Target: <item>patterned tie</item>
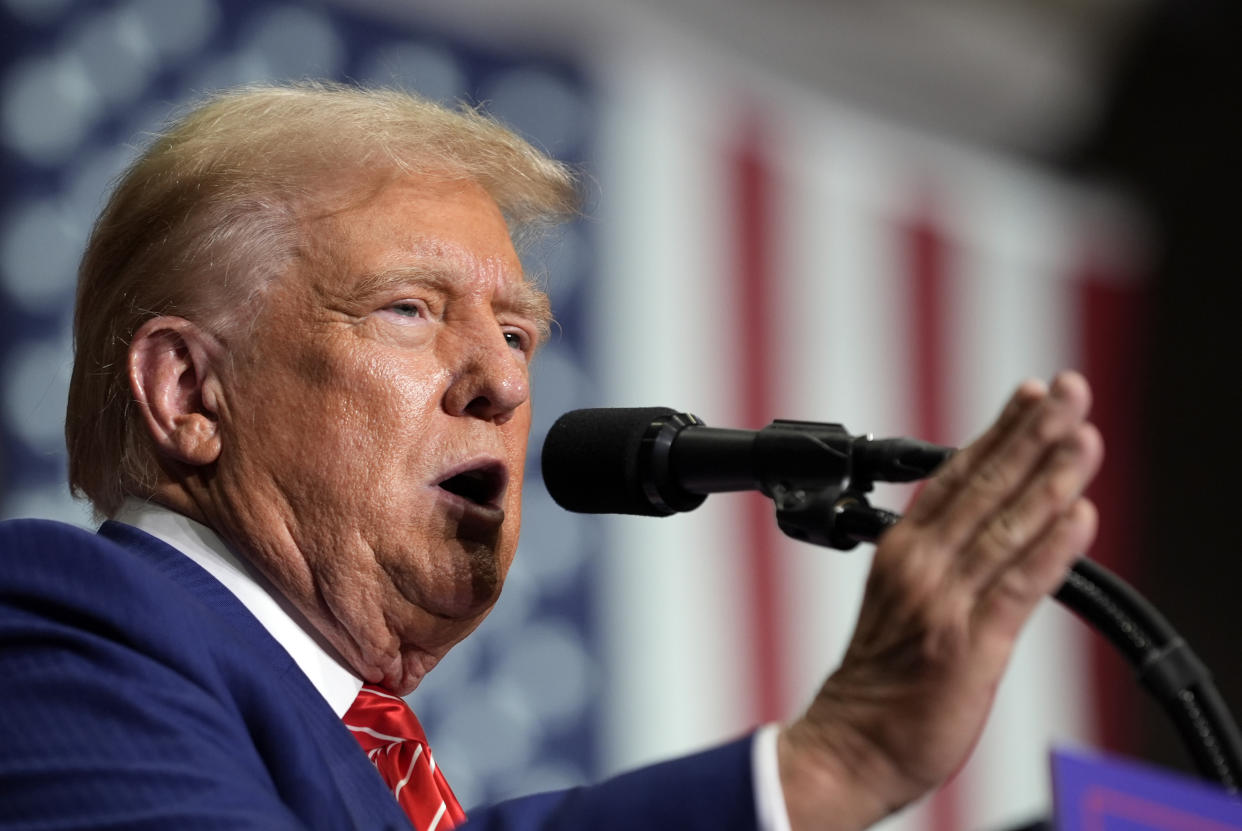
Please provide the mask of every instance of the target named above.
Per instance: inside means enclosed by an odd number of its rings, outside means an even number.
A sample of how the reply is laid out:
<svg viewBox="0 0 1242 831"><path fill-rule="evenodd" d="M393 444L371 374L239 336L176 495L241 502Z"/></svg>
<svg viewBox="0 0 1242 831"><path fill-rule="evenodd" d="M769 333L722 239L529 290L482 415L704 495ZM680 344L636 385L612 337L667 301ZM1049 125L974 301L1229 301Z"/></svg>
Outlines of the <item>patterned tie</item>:
<svg viewBox="0 0 1242 831"><path fill-rule="evenodd" d="M343 719L344 725L351 731L375 766L417 831L444 831L465 822L465 814L431 755L424 732L416 716L403 699L375 686L365 685Z"/></svg>

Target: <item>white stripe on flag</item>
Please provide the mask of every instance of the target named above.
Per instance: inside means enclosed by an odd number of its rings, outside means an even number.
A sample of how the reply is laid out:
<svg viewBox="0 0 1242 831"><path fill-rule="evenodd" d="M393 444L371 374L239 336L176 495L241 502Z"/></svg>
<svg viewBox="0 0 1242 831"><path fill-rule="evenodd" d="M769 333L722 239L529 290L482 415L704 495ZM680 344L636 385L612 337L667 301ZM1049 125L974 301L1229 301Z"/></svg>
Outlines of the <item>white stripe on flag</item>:
<svg viewBox="0 0 1242 831"><path fill-rule="evenodd" d="M710 93L653 65L625 66L612 73L614 106L601 130L607 191L601 225L610 232L602 241L595 316L591 328L601 338L599 376L608 384L606 405L662 405L692 411L718 426L729 426L733 368L732 332L745 325L745 311L729 308L722 281L728 265L722 227L727 206L721 188L712 128L699 120L713 111L707 101ZM606 769L614 770L727 738L746 724L746 666L738 657L746 634L738 628L737 600L742 594L729 501L721 497L692 513L666 519L620 518L604 523L611 552L601 562L602 584L610 588L600 607L609 672L604 704L609 716L601 736Z"/></svg>

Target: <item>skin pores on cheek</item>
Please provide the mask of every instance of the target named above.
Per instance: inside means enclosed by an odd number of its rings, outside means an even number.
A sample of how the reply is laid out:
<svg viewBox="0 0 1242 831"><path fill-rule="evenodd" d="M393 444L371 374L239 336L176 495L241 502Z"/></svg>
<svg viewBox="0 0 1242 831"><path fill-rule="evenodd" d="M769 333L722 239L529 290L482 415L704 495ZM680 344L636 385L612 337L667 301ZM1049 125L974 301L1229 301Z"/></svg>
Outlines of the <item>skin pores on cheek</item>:
<svg viewBox="0 0 1242 831"><path fill-rule="evenodd" d="M407 602L436 613L453 616L468 614L493 601L503 575L498 556L501 528L474 523L454 509L435 483L445 464L441 460L463 458L471 451L471 431L445 429L448 418L441 413L437 402L447 379L445 370L402 355L399 351L354 338L351 330L343 327L328 338L330 346L300 356L301 369L314 368L300 378L301 398L314 404L302 408L299 426L291 434L300 436L301 462L273 471L280 490L290 497L303 539L299 544L304 554L321 556L324 576L342 578L358 572L378 590L387 583ZM296 447L279 454L287 460Z"/></svg>

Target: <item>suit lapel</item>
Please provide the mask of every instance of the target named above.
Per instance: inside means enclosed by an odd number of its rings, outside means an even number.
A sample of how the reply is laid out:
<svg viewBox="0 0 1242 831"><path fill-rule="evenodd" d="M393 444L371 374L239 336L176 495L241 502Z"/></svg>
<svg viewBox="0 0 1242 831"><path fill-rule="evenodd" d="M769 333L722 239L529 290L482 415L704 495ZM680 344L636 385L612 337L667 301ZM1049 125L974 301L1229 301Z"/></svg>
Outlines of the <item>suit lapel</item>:
<svg viewBox="0 0 1242 831"><path fill-rule="evenodd" d="M267 676L302 735L316 748L318 757L332 779L332 785L356 828L409 828L405 817L354 739L293 659L231 591L204 569L180 551L139 529L108 520L98 529L100 535L120 545L186 590L207 614L222 620L235 630L238 641L249 654L244 659L266 669Z"/></svg>

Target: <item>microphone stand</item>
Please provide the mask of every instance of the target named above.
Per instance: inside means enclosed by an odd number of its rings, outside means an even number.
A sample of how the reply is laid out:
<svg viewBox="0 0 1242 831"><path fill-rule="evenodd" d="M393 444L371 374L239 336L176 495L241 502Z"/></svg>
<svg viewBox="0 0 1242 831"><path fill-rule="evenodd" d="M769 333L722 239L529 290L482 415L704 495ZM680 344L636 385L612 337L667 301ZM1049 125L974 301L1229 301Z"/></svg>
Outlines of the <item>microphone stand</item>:
<svg viewBox="0 0 1242 831"><path fill-rule="evenodd" d="M1139 680L1167 713L1202 777L1223 787L1229 793L1238 794L1242 779L1242 738L1231 712L1214 685L1209 671L1161 614L1140 593L1115 574L1089 559L1080 558L1072 565L1066 579L1052 596L1104 636L1135 669ZM783 532L795 539L847 551L860 542L875 542L902 517L897 513L871 506L866 496L873 484L855 478L847 489L843 483L815 489L789 488L776 483L764 489L776 504L778 524Z"/></svg>

